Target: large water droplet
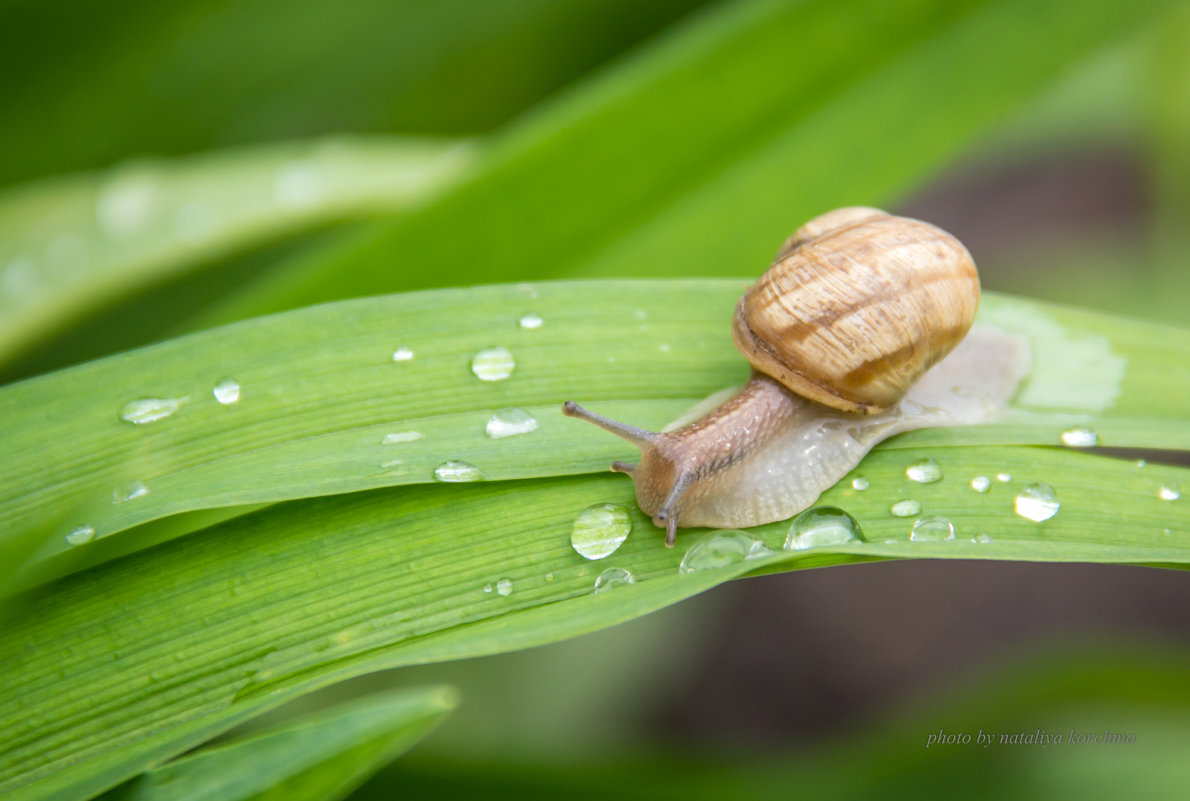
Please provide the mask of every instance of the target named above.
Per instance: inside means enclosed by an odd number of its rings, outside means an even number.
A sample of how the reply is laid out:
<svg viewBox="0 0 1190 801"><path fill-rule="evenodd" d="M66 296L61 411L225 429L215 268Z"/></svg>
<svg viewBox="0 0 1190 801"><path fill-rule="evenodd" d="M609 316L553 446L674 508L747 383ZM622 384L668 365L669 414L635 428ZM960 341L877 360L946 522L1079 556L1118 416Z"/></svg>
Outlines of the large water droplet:
<svg viewBox="0 0 1190 801"><path fill-rule="evenodd" d="M857 491L863 491L868 489L870 485L870 481L865 477L854 477L850 485Z"/></svg>
<svg viewBox="0 0 1190 801"><path fill-rule="evenodd" d="M398 362L411 361L414 357L414 351L408 347L404 346L395 350L392 355L392 361Z"/></svg>
<svg viewBox="0 0 1190 801"><path fill-rule="evenodd" d="M471 362L471 370L481 381L497 381L507 379L515 369L515 362L511 353L505 347L496 347L480 351L474 356Z"/></svg>
<svg viewBox="0 0 1190 801"><path fill-rule="evenodd" d="M496 583L496 592L501 596L506 597L510 595L513 588L511 579L506 578L501 578Z"/></svg>
<svg viewBox="0 0 1190 801"><path fill-rule="evenodd" d="M118 487L113 491L112 500L114 504L120 503L142 497L148 494L150 490L143 482L137 481L133 481Z"/></svg>
<svg viewBox="0 0 1190 801"><path fill-rule="evenodd" d="M132 401L124 405L119 412L119 418L123 421L138 425L150 423L162 420L174 414L185 401L184 398L145 398Z"/></svg>
<svg viewBox="0 0 1190 801"><path fill-rule="evenodd" d="M1035 522L1040 522L1051 518L1058 513L1060 505L1053 487L1045 483L1037 482L1028 484L1015 498L1014 507L1016 514Z"/></svg>
<svg viewBox="0 0 1190 801"><path fill-rule="evenodd" d="M914 541L936 542L947 541L955 539L955 528L949 519L943 516L931 516L916 520L912 527L910 539Z"/></svg>
<svg viewBox="0 0 1190 801"><path fill-rule="evenodd" d="M1066 445L1070 447L1091 447L1097 445L1099 441L1097 432L1085 425L1076 425L1066 430L1061 433L1061 441Z"/></svg>
<svg viewBox="0 0 1190 801"><path fill-rule="evenodd" d="M1158 497L1163 500L1168 501L1178 500L1181 496L1180 489L1177 485L1165 484L1160 487L1158 491Z"/></svg>
<svg viewBox="0 0 1190 801"><path fill-rule="evenodd" d="M973 478L970 483L971 487L976 491L982 493L989 491L991 483L990 477L981 475Z"/></svg>
<svg viewBox="0 0 1190 801"><path fill-rule="evenodd" d="M627 509L613 504L595 504L582 511L576 518L572 526L571 543L575 551L585 558L591 560L603 559L616 551L631 533L632 521Z"/></svg>
<svg viewBox="0 0 1190 801"><path fill-rule="evenodd" d="M488 437L496 439L519 435L531 432L537 429L538 421L525 410L513 408L499 411L488 420L485 431Z"/></svg>
<svg viewBox="0 0 1190 801"><path fill-rule="evenodd" d="M933 483L942 479L943 473L941 466L938 462L931 458L926 457L913 463L906 468L906 474L909 479L919 483Z"/></svg>
<svg viewBox="0 0 1190 801"><path fill-rule="evenodd" d="M771 555L772 551L766 547L762 541L739 531L718 531L706 536L688 549L681 562L678 572L685 574L726 567L746 560L760 558Z"/></svg>
<svg viewBox="0 0 1190 801"><path fill-rule="evenodd" d="M386 434L382 440L382 444L394 444L410 442L422 439L424 436L421 432L415 431L406 431Z"/></svg>
<svg viewBox="0 0 1190 801"><path fill-rule="evenodd" d="M66 542L71 545L80 545L89 542L94 538L95 530L93 526L85 524L77 527L65 535Z"/></svg>
<svg viewBox="0 0 1190 801"><path fill-rule="evenodd" d="M593 592L597 594L607 591L619 586L623 586L635 584L636 579L633 573L625 568L617 567L610 567L600 573L595 581Z"/></svg>
<svg viewBox="0 0 1190 801"><path fill-rule="evenodd" d="M224 378L217 383L213 388L213 395L220 404L229 405L237 403L240 399L241 388L237 381L231 378Z"/></svg>
<svg viewBox="0 0 1190 801"><path fill-rule="evenodd" d="M536 313L528 313L520 318L518 324L522 329L531 330L536 329L541 327L543 323L543 319Z"/></svg>
<svg viewBox="0 0 1190 801"><path fill-rule="evenodd" d="M861 528L854 518L844 511L835 507L823 506L804 511L794 519L784 544L785 550L803 550L818 547L835 546L862 540Z"/></svg>
<svg viewBox="0 0 1190 801"><path fill-rule="evenodd" d="M921 503L913 499L907 499L896 502L889 507L890 514L896 517L907 517L914 516L920 513L922 509Z"/></svg>
<svg viewBox="0 0 1190 801"><path fill-rule="evenodd" d="M458 460L448 460L434 469L434 478L440 482L455 483L470 482L482 480L483 475L479 468L467 462Z"/></svg>

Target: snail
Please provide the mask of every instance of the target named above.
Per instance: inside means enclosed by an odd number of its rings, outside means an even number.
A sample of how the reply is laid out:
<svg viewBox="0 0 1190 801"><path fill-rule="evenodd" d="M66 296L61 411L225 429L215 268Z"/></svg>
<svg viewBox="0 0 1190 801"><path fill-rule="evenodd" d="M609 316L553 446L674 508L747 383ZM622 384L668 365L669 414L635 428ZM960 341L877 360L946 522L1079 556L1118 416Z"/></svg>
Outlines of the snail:
<svg viewBox="0 0 1190 801"><path fill-rule="evenodd" d="M783 244L773 265L739 300L731 329L735 345L753 366L750 379L735 394L696 420L689 413L657 433L611 420L569 401L562 406L565 415L587 420L639 447L640 463L613 462L610 469L632 476L640 509L666 530L666 546L673 547L678 527L741 528L786 519L803 510L852 469L875 444L895 434L918 428L982 423L994 418L1011 398L1028 368L1028 349L1021 339L993 328L972 327L979 300L979 280L971 255L955 237L929 223L854 206L829 212L809 221Z"/></svg>

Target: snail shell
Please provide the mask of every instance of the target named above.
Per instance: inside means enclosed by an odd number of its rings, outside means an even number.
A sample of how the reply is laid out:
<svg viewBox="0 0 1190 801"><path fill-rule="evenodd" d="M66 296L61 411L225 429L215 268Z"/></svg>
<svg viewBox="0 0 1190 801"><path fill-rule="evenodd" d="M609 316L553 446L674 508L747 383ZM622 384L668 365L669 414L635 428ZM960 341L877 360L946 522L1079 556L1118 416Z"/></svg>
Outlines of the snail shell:
<svg viewBox="0 0 1190 801"><path fill-rule="evenodd" d="M994 418L1012 397L1029 364L1024 341L993 329L976 330L968 337L978 303L979 282L971 256L955 238L932 225L866 208L846 208L825 214L804 225L783 246L775 263L741 299L733 321L733 339L755 369L746 385L716 408L694 421L657 433L612 421L567 401L563 414L583 418L637 445L643 457L637 465L614 461L611 469L632 475L640 508L667 530L666 544L673 546L678 526L746 527L788 518L806 508L850 470L880 441L899 432L925 427L982 423Z"/></svg>
<svg viewBox="0 0 1190 801"><path fill-rule="evenodd" d="M773 377L801 396L847 411L868 413L889 409L925 371L942 359L964 337L974 320L979 298L979 280L971 255L955 237L930 224L863 208L838 210L811 221L799 231L774 264L740 300L733 323L734 342L756 370Z"/></svg>

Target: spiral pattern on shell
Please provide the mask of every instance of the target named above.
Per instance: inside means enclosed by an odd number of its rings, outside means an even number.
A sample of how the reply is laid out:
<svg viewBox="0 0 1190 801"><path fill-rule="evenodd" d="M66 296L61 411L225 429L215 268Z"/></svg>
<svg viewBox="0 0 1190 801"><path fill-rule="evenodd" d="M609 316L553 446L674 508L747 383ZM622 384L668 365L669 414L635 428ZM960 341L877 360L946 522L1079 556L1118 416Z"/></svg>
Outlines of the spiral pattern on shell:
<svg viewBox="0 0 1190 801"><path fill-rule="evenodd" d="M895 405L919 376L945 356L963 338L974 320L979 298L979 280L972 257L955 237L928 223L889 215L874 209L840 209L810 221L786 243L776 262L741 298L733 321L733 339L755 369L776 379L801 396L844 411L874 414Z"/></svg>

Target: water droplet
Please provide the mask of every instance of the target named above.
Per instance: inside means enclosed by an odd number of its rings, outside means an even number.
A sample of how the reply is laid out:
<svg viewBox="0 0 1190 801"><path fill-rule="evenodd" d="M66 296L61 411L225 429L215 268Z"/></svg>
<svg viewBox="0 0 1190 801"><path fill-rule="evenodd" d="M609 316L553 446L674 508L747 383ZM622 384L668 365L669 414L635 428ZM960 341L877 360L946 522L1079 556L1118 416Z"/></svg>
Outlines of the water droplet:
<svg viewBox="0 0 1190 801"><path fill-rule="evenodd" d="M646 311L642 309L635 309L634 314L635 318L639 320L643 320L647 319L648 315Z"/></svg>
<svg viewBox="0 0 1190 801"><path fill-rule="evenodd" d="M525 410L513 408L499 411L488 420L485 431L488 437L496 439L519 435L531 432L537 429L538 421Z"/></svg>
<svg viewBox="0 0 1190 801"><path fill-rule="evenodd" d="M1012 475L1008 473L1002 473L997 473L996 480L1001 483L1007 483L1012 481Z"/></svg>
<svg viewBox="0 0 1190 801"><path fill-rule="evenodd" d="M112 502L116 504L142 497L149 494L149 488L143 483L139 481L133 481L114 489L112 496Z"/></svg>
<svg viewBox="0 0 1190 801"><path fill-rule="evenodd" d="M1142 468L1146 467L1147 463L1146 459L1137 459L1134 464L1138 468Z"/></svg>
<svg viewBox="0 0 1190 801"><path fill-rule="evenodd" d="M483 475L479 468L465 461L453 460L448 460L434 469L434 478L440 482L455 483L470 482L482 480Z"/></svg>
<svg viewBox="0 0 1190 801"><path fill-rule="evenodd" d="M576 518L572 526L571 543L575 551L588 560L596 560L604 558L615 552L627 538L632 528L632 520L626 508L612 504L596 504L585 509Z"/></svg>
<svg viewBox="0 0 1190 801"><path fill-rule="evenodd" d="M975 536L971 541L978 544L987 544L992 542L993 538L989 535L985 533L980 533Z"/></svg>
<svg viewBox="0 0 1190 801"><path fill-rule="evenodd" d="M503 597L508 597L512 592L512 581L507 578L501 578L496 583L496 592Z"/></svg>
<svg viewBox="0 0 1190 801"><path fill-rule="evenodd" d="M679 568L680 574L686 574L725 567L747 560L770 556L773 552L765 546L763 542L739 531L717 531L705 537L689 548L683 558Z"/></svg>
<svg viewBox="0 0 1190 801"><path fill-rule="evenodd" d="M633 585L636 581L634 574L629 570L618 567L610 567L600 573L595 581L593 592L597 594L613 589L619 586Z"/></svg>
<svg viewBox="0 0 1190 801"><path fill-rule="evenodd" d="M672 347L668 344L662 343L659 347L660 352L670 352L671 348Z"/></svg>
<svg viewBox="0 0 1190 801"><path fill-rule="evenodd" d="M1085 425L1076 425L1066 430L1061 433L1061 441L1066 445L1070 447L1091 447L1097 445L1099 441L1097 432Z"/></svg>
<svg viewBox="0 0 1190 801"><path fill-rule="evenodd" d="M507 379L515 369L515 362L511 353L505 347L498 347L483 350L476 354L471 361L472 372L482 381L497 381Z"/></svg>
<svg viewBox="0 0 1190 801"><path fill-rule="evenodd" d="M943 475L942 469L939 463L933 459L928 457L917 461L908 466L905 471L908 478L913 481L920 483L933 483L942 479Z"/></svg>
<svg viewBox="0 0 1190 801"><path fill-rule="evenodd" d="M1051 518L1059 512L1060 504L1057 500L1054 488L1044 483L1037 482L1028 484L1015 498L1014 507L1016 514L1035 522L1040 522Z"/></svg>
<svg viewBox="0 0 1190 801"><path fill-rule="evenodd" d="M382 469L389 470L400 467L404 465L404 461L400 459L393 459L382 462L380 466Z"/></svg>
<svg viewBox="0 0 1190 801"><path fill-rule="evenodd" d="M949 519L943 516L931 516L916 520L911 529L910 540L917 541L935 542L955 540L955 528Z"/></svg>
<svg viewBox="0 0 1190 801"><path fill-rule="evenodd" d="M554 574L552 572L545 574L545 580L548 582L552 582L555 578Z"/></svg>
<svg viewBox="0 0 1190 801"><path fill-rule="evenodd" d="M541 316L535 313L528 313L521 317L518 322L519 326L523 329L530 330L536 329L541 327L543 323Z"/></svg>
<svg viewBox="0 0 1190 801"><path fill-rule="evenodd" d="M1168 501L1178 500L1181 496L1180 489L1177 485L1162 485L1158 491L1158 497L1163 500Z"/></svg>
<svg viewBox="0 0 1190 801"><path fill-rule="evenodd" d="M868 489L870 485L870 481L865 477L860 476L853 479L851 485L856 491L863 491Z"/></svg>
<svg viewBox="0 0 1190 801"><path fill-rule="evenodd" d="M410 442L422 439L424 436L421 432L415 431L406 431L386 434L382 440L382 444L393 444Z"/></svg>
<svg viewBox="0 0 1190 801"><path fill-rule="evenodd" d="M399 362L409 361L413 359L415 354L413 350L406 346L402 346L394 351L392 355L392 361Z"/></svg>
<svg viewBox="0 0 1190 801"><path fill-rule="evenodd" d="M97 197L95 210L96 220L102 231L110 237L124 237L136 233L148 224L153 213L157 194L157 183L154 177L144 170L134 170L117 175L106 184Z"/></svg>
<svg viewBox="0 0 1190 801"><path fill-rule="evenodd" d="M483 591L485 593L491 593L495 587L490 583L484 584Z"/></svg>
<svg viewBox="0 0 1190 801"><path fill-rule="evenodd" d="M976 491L982 493L989 491L991 483L990 477L981 475L973 478L970 483L971 487Z"/></svg>
<svg viewBox="0 0 1190 801"><path fill-rule="evenodd" d="M80 545L89 542L94 538L95 530L93 526L85 524L77 527L65 535L66 542L71 545Z"/></svg>
<svg viewBox="0 0 1190 801"><path fill-rule="evenodd" d="M167 418L176 412L186 399L187 398L145 398L132 401L124 405L119 412L119 419L137 425L152 423Z"/></svg>
<svg viewBox="0 0 1190 801"><path fill-rule="evenodd" d="M323 191L322 181L317 169L312 163L296 161L284 166L278 174L274 183L274 193L277 200L283 205L295 208L304 208L316 205Z"/></svg>
<svg viewBox="0 0 1190 801"><path fill-rule="evenodd" d="M213 388L213 395L220 404L229 405L237 403L240 399L241 388L237 381L231 378L224 378L217 383Z"/></svg>
<svg viewBox="0 0 1190 801"><path fill-rule="evenodd" d="M892 515L896 517L908 517L917 515L922 511L922 507L920 503L913 499L906 499L895 503L890 506L889 510Z"/></svg>
<svg viewBox="0 0 1190 801"><path fill-rule="evenodd" d="M856 520L843 510L828 506L821 506L804 511L794 519L784 545L785 550L803 550L818 547L835 546L862 540L861 530Z"/></svg>

